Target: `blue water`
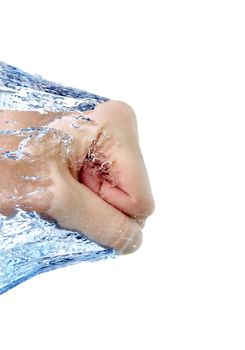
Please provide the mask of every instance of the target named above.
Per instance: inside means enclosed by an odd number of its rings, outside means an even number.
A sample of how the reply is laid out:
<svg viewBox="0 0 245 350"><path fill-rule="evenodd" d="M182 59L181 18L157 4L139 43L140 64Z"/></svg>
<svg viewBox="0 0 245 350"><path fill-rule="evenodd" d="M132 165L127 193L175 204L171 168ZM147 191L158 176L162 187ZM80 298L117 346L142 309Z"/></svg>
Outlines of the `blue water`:
<svg viewBox="0 0 245 350"><path fill-rule="evenodd" d="M9 217L0 214L0 294L5 292L26 280L41 273L63 267L83 261L94 261L116 256L114 250L105 248L89 240L79 232L71 231L62 229L55 221L49 221L41 218L37 212L28 212L16 207L16 215ZM85 111L94 109L97 104L107 101L108 99L82 90L66 87L44 79L37 75L32 75L22 71L15 67L0 62L0 109L13 110L35 110L41 113L48 111L56 112L63 111ZM5 152L4 155L19 160L22 155L16 153L13 155L9 152ZM8 134L8 129L3 131Z"/></svg>

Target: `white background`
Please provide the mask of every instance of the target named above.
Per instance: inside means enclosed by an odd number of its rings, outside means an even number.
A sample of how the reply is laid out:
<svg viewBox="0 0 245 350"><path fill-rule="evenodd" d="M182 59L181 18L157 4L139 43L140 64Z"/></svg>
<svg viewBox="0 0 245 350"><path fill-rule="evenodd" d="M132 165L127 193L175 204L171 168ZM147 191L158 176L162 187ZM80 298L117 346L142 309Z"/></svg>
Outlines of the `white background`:
<svg viewBox="0 0 245 350"><path fill-rule="evenodd" d="M40 74L50 79L131 104L137 115L142 150L148 170L156 203L156 211L145 226L143 246L137 253L111 261L77 265L39 276L0 296L0 348L5 350L20 349L75 349L151 349L156 350L189 349L245 349L245 292L244 283L245 253L244 238L245 188L244 154L245 148L244 119L245 65L244 38L245 31L243 1L210 0L200 1L163 0L139 1L53 1L23 1L1 1L0 38L0 59L27 71Z"/></svg>

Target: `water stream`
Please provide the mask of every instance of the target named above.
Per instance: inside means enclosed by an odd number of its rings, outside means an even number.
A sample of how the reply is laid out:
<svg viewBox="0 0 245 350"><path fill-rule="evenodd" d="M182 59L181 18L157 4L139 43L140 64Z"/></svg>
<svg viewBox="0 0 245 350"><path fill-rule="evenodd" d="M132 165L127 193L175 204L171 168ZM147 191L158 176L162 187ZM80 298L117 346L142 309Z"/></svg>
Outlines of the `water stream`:
<svg viewBox="0 0 245 350"><path fill-rule="evenodd" d="M79 232L66 230L59 226L55 220L46 220L35 211L27 211L17 207L14 215L4 215L0 212L0 295L26 280L41 273L84 261L94 261L116 256L113 249L107 249L91 241ZM97 104L107 101L108 99L85 91L64 86L48 81L37 75L29 74L0 61L0 110L35 111L45 114L47 112L82 112L94 109ZM21 137L35 133L36 139L41 138L47 132L47 128L29 128L16 131L8 130L6 122L6 129L1 131L1 137L6 137L14 133ZM19 150L0 149L0 159L6 158L18 161L27 155ZM27 181L39 182L42 177L22 175L21 178ZM14 199L14 190L11 198Z"/></svg>

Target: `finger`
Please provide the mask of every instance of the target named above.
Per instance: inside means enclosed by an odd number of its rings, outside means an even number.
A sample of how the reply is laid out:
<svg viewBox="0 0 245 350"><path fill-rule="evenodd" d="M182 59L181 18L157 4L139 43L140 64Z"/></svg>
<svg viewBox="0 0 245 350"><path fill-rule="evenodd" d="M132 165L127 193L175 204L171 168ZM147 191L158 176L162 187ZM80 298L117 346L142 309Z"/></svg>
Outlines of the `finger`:
<svg viewBox="0 0 245 350"><path fill-rule="evenodd" d="M104 160L110 161L112 165L109 171L109 176L103 176L94 171L94 161L82 168L79 177L80 181L98 194L109 203L132 217L140 218L149 216L154 211L154 204L149 181L143 158L139 147L138 134L135 114L131 108L126 104L118 101L109 101L96 107L94 111L90 113L90 118L98 123L100 127L100 135L102 135L102 140L97 140L98 145L95 151L99 154L103 153L107 157ZM109 177L112 181L107 181Z"/></svg>
<svg viewBox="0 0 245 350"><path fill-rule="evenodd" d="M53 193L52 205L47 213L51 217L55 218L62 227L79 231L83 233L90 239L95 241L104 246L114 248L121 253L127 253L138 249L142 241L141 226L134 220L112 206L106 202L87 187L75 180L65 165L57 162L52 165L52 177L55 178L55 186L51 189Z"/></svg>

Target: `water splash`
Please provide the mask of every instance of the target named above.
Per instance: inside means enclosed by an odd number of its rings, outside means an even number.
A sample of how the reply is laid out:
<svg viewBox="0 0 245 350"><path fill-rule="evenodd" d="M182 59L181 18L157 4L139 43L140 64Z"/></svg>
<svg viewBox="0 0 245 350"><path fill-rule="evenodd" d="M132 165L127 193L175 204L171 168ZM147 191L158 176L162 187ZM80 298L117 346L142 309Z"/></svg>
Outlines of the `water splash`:
<svg viewBox="0 0 245 350"><path fill-rule="evenodd" d="M83 261L94 261L114 256L113 249L106 249L89 240L84 236L76 232L62 229L58 227L57 223L44 220L35 212L26 212L21 209L17 209L17 214L9 218L1 214L0 215L0 295L20 283L42 272L46 272L61 267Z"/></svg>
<svg viewBox="0 0 245 350"><path fill-rule="evenodd" d="M24 281L40 273L83 261L94 261L116 256L114 250L102 247L88 239L80 232L65 230L60 227L57 222L44 219L35 211L28 212L20 208L16 204L16 214L10 217L0 214L0 295ZM0 110L37 111L44 114L50 112L86 111L94 109L98 104L107 101L108 99L85 91L63 86L44 79L37 75L32 75L0 61ZM57 132L57 130L48 128L28 128L20 130L0 130L0 136L16 135L24 138L19 144L19 148L15 150L7 150L3 146L0 150L0 160L5 158L18 161L25 159L29 155L23 152L23 148L34 134L36 140L51 132ZM39 176L30 176L22 175L22 179L33 182L41 180ZM63 140L64 145L68 147L71 139L66 133ZM27 195L33 195L33 193L28 193ZM90 119L77 116L79 118Z"/></svg>
<svg viewBox="0 0 245 350"><path fill-rule="evenodd" d="M47 111L59 112L60 111L81 111L93 110L98 104L110 100L107 98L90 93L86 91L63 86L59 84L43 79L41 76L29 74L15 67L9 65L0 61L0 109L25 110L35 110L44 113Z"/></svg>

